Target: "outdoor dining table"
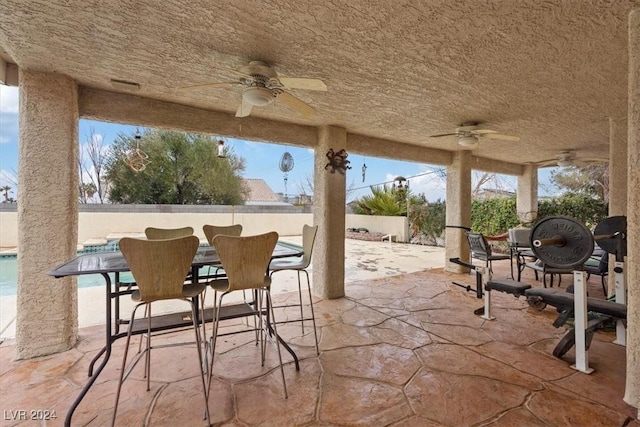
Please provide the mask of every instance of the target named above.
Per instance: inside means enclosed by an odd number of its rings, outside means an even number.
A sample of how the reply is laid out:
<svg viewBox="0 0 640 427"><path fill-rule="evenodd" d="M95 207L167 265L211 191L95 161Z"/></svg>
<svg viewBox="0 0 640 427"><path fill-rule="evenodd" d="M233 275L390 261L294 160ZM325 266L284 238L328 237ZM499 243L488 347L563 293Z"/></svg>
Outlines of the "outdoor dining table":
<svg viewBox="0 0 640 427"><path fill-rule="evenodd" d="M127 332L121 332L119 326L129 321L120 319L120 309L119 298L132 293L130 283L120 283L120 273L128 272L129 268L122 252L98 252L80 255L54 268L48 274L56 278L94 274L101 274L105 280L106 300L106 328L105 345L91 361L88 374L89 379L67 413L65 420L65 426L70 426L73 413L105 367L110 357L113 343L118 339L126 336ZM200 280L206 280L216 276L200 276L200 269L207 266L220 267L220 260L214 248L207 245L199 248L192 262L191 274L189 279L192 283L196 283ZM151 332L187 327L192 324L191 317L191 312L181 312L152 317ZM221 307L220 320L255 315L255 309L249 302ZM273 252L272 259L299 256L303 255L303 247L279 241ZM134 322L131 334L142 334L147 332L147 325L145 319L139 319ZM300 370L297 356L291 347L278 336L276 338L281 342L294 359L296 370ZM213 321L213 309L204 309L204 319L198 319L205 322ZM104 355L102 362L94 371L94 366L98 359ZM111 275L115 276L113 281Z"/></svg>

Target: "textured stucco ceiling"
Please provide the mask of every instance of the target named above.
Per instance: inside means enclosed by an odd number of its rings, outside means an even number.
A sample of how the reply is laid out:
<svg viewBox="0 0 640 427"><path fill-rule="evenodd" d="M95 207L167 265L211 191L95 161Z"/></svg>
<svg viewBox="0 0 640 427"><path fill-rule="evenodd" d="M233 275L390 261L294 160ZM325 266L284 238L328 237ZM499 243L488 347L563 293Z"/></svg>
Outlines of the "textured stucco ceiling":
<svg viewBox="0 0 640 427"><path fill-rule="evenodd" d="M0 45L6 59L22 68L63 73L77 80L81 85L112 90L110 78L138 82L141 96L235 114L240 98L240 89L208 89L186 93L175 90L179 87L235 79L226 68L237 69L255 58L272 64L281 76L321 78L328 86L328 92L290 91L320 111L309 120L279 104L253 109L253 117L310 125L339 125L354 133L449 150L460 150L453 137L433 139L427 136L449 130L466 121L480 121L493 130L522 137L521 142L483 141L475 155L520 163L548 160L561 150L577 150L579 157L608 157L609 117L627 116L627 61L628 13L640 3L632 0L523 0L411 1L365 0L333 1L300 0L240 1L170 1L4 0L0 9Z"/></svg>

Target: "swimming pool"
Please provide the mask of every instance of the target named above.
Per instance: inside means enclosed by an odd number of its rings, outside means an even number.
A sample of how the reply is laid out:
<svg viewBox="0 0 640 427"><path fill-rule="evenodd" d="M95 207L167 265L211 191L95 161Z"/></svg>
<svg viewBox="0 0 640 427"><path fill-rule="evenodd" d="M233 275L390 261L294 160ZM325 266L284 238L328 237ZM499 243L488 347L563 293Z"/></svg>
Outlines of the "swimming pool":
<svg viewBox="0 0 640 427"><path fill-rule="evenodd" d="M16 295L17 279L17 260L15 255L5 255L0 257L0 296L7 296ZM82 275L77 277L78 288L84 288L105 285L105 280L102 275L98 274L92 275ZM86 247L76 254L80 255L99 252L119 252L119 249L117 240L108 241L106 245L92 246ZM120 280L123 282L132 282L134 277L129 273L120 273ZM202 274L208 274L210 267L204 267L200 270ZM111 279L114 283L114 274L111 274ZM205 243L201 243L201 246L209 246ZM52 269L56 266L51 266Z"/></svg>
<svg viewBox="0 0 640 427"><path fill-rule="evenodd" d="M0 257L0 296L8 296L16 294L17 278L17 259L15 255L5 255ZM87 246L76 254L79 255L100 252L119 252L118 240L109 240L105 245ZM78 277L78 288L98 286L104 286L105 282L104 278L100 275L87 275ZM121 274L121 281L127 280L132 281L130 273Z"/></svg>

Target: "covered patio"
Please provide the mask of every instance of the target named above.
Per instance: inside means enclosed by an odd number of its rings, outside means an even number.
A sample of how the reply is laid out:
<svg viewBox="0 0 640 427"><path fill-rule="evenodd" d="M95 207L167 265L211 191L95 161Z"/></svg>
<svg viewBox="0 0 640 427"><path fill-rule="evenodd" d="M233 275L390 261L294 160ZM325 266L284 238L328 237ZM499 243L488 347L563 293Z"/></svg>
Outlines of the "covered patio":
<svg viewBox="0 0 640 427"><path fill-rule="evenodd" d="M552 307L539 313L511 295L499 294L495 296L495 321L486 321L472 313L482 302L451 284L451 279L472 285L473 276L447 273L439 269L371 280L350 282L346 287L346 298L318 301L315 306L320 336L320 357L315 355L314 340L309 328L303 335L298 323L278 328L301 358L299 373L288 357L285 369L289 398L284 400L275 347L268 346L265 366L261 369L259 351L252 333L228 336L221 344L209 403L214 425L267 425L288 426L311 425L474 426L640 426L632 407L623 403L625 368L625 348L612 343L615 332L598 332L591 347L591 365L597 371L587 376L568 367L575 357L572 350L561 361L550 354L565 329L554 329L551 324L557 313ZM89 360L103 344L102 327L81 329L78 346L60 354L22 361L12 361L12 346L0 346L0 388L13 391L3 397L3 405L10 408L48 408L59 417L46 425L61 425L64 414L84 383ZM196 347L179 349L154 349L151 391L147 392L141 363L124 385L117 425L196 426L202 423L198 368L192 362ZM106 425L110 423L124 340L118 341L112 360L74 415L73 425ZM157 343L179 342L192 337L189 331L153 340ZM223 322L225 331L245 329L242 321ZM495 263L498 275L508 275L508 262ZM295 294L279 294L278 299L296 298ZM296 310L278 316L296 318ZM599 285L594 279L591 289L595 295ZM5 419L2 425L19 425Z"/></svg>
<svg viewBox="0 0 640 427"><path fill-rule="evenodd" d="M628 310L627 347L618 349L626 358L625 387L611 407L613 420L623 422L629 414L622 400L636 409L640 404L640 177L640 8L637 0L536 1L431 1L418 4L360 0L338 3L291 1L164 2L161 7L151 0L106 2L7 0L0 10L0 83L20 87L19 222L16 341L9 357L3 347L3 358L27 359L57 353L78 355L83 345L92 346L90 337L78 342L77 286L74 278L56 279L46 276L49 269L75 256L78 233L78 119L82 118L308 147L314 150L314 224L319 226L313 264L314 293L324 301L323 356L318 360L305 360L306 382L323 370L339 377L340 366L332 365L330 352L351 351L336 344L354 328L362 328L366 345L397 345L378 338L368 341L373 325L396 322L376 317L379 287L345 288L345 175L331 169L330 154L344 152L447 166L447 225L470 226L472 169L517 176L517 212L523 223L537 218L538 168L568 151L578 159L608 159L611 215L628 216L627 298ZM503 399L500 406L471 420L446 418L465 415L450 408L457 394L444 391L464 378L451 381L449 350L473 360L482 350L500 363L500 382L511 368L499 354L513 344L504 322L485 323L432 294L424 300L410 295L408 303L431 303L420 308L444 316L462 316L458 329L471 327L472 342L459 343L428 316L420 320L407 313L401 327L419 326L418 341L409 345L417 370L397 374L385 364L383 386L364 388L384 392L403 386L403 400L412 401L412 386L424 393L440 390L420 405L432 403L439 414L425 417L446 425L488 423L509 408L523 407L503 415L546 419L540 410L530 410L571 378L591 383L595 377L569 373L523 379L530 391L512 390L518 401ZM448 228L446 235L446 258L469 259L468 245L461 228ZM267 88L271 97L249 111L242 108L246 89ZM325 387L354 392L360 406L368 404L360 387L326 381ZM308 421L341 425L341 421L319 415L329 400L314 397L318 409ZM249 61L264 61L273 76L246 74ZM604 380L590 386L567 386L575 398L597 399L579 394L609 384ZM328 90L310 90L298 78L321 80ZM521 323L529 314L505 308L505 318ZM389 423L420 415L419 405L407 403L411 411ZM493 378L478 382L488 390L503 388ZM442 274L465 272L463 267L448 262ZM564 405L552 416L572 417L572 405ZM435 278L433 287L448 296L443 279ZM332 327L332 313L340 313L340 327ZM550 338L548 330L526 346ZM491 132L518 138L490 139ZM481 408L491 393L479 392ZM459 135L431 138L458 129ZM27 362L11 362L8 366L30 366ZM486 136L468 134L469 126ZM520 365L518 372L536 376ZM426 369L431 360L445 361ZM491 331L486 342L476 340ZM476 367L472 361L459 369ZM180 88L209 85L187 91Z"/></svg>

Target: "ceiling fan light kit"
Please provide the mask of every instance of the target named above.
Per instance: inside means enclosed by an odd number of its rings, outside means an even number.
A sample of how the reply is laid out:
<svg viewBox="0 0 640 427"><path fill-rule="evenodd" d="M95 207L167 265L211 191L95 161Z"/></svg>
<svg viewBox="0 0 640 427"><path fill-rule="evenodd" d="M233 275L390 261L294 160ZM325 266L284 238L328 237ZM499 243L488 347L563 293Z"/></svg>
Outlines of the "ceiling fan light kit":
<svg viewBox="0 0 640 427"><path fill-rule="evenodd" d="M471 148L475 148L478 144L478 140L475 136L469 135L467 136L461 136L458 140L458 144L464 147Z"/></svg>
<svg viewBox="0 0 640 427"><path fill-rule="evenodd" d="M245 100L254 106L259 107L265 106L269 104L275 100L275 96L272 91L264 87L252 87L244 89L242 97L243 95L244 101Z"/></svg>

